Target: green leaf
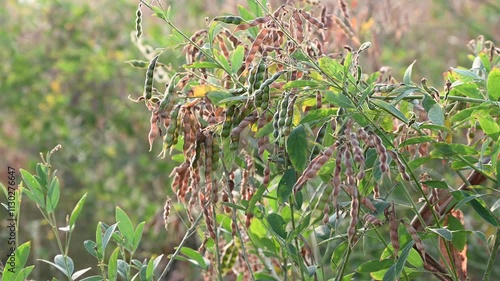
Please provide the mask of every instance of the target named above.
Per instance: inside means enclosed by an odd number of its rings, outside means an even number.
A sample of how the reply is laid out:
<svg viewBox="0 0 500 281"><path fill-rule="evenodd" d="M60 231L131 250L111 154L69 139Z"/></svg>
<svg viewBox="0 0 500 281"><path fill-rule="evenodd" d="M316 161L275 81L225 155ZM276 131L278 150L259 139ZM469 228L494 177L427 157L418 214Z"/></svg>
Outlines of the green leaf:
<svg viewBox="0 0 500 281"><path fill-rule="evenodd" d="M46 260L40 259L40 261L44 262L53 266L60 271L66 276L70 278L73 273L74 269L74 264L71 258L67 256L65 256L58 254L60 255L56 255L54 259L54 263Z"/></svg>
<svg viewBox="0 0 500 281"><path fill-rule="evenodd" d="M102 222L99 222L97 226L96 232L96 236L95 247L97 258L99 260L103 260L104 258L104 251L102 245L103 247L103 241L102 226Z"/></svg>
<svg viewBox="0 0 500 281"><path fill-rule="evenodd" d="M322 57L318 60L321 70L327 75L332 78L335 78L340 81L342 77L343 67L339 62L333 59L326 56L325 56L323 57Z"/></svg>
<svg viewBox="0 0 500 281"><path fill-rule="evenodd" d="M212 103L216 105L220 105L221 104L220 101L233 97L233 96L231 93L222 91L209 91L211 92L207 92L206 96Z"/></svg>
<svg viewBox="0 0 500 281"><path fill-rule="evenodd" d="M112 236L115 232L115 230L118 225L118 223L115 223L107 228L102 239L102 246L101 248L103 253L104 253L107 246Z"/></svg>
<svg viewBox="0 0 500 281"><path fill-rule="evenodd" d="M421 143L434 142L435 139L433 137L427 136L421 136L417 137L409 138L402 142L401 143L399 146L400 148L403 147L410 145L419 144Z"/></svg>
<svg viewBox="0 0 500 281"><path fill-rule="evenodd" d="M444 112L440 105L436 103L429 109L428 113L428 117L434 124L444 126L445 124L445 119Z"/></svg>
<svg viewBox="0 0 500 281"><path fill-rule="evenodd" d="M447 189L449 188L448 184L444 181L432 180L427 180L429 181L425 181L421 183L424 184L430 187L434 188Z"/></svg>
<svg viewBox="0 0 500 281"><path fill-rule="evenodd" d="M139 245L142 238L145 223L144 221L140 223L135 230L134 235L133 245L132 252L135 252L137 249Z"/></svg>
<svg viewBox="0 0 500 281"><path fill-rule="evenodd" d="M293 190L293 187L297 180L296 173L294 169L290 169L285 172L278 185L277 193L279 201L284 203L287 202L289 197Z"/></svg>
<svg viewBox="0 0 500 281"><path fill-rule="evenodd" d="M29 275L30 275L33 270L35 266L33 265L26 267L21 269L17 275L18 276L14 279L12 279L10 280L17 281L23 281L28 280ZM9 279L4 279L7 280Z"/></svg>
<svg viewBox="0 0 500 281"><path fill-rule="evenodd" d="M20 169L21 176L27 187L32 193L33 198L29 198L31 199L35 199L35 203L39 205L42 209L45 207L44 197L44 193L42 190L42 188L39 183L34 177L32 174L27 171L23 169Z"/></svg>
<svg viewBox="0 0 500 281"><path fill-rule="evenodd" d="M460 251L464 249L467 239L467 233L464 228L461 222L455 217L449 214L448 214L447 218L447 222L448 228L453 234L452 243L455 248Z"/></svg>
<svg viewBox="0 0 500 281"><path fill-rule="evenodd" d="M393 281L397 279L403 271L406 261L414 243L414 241L409 241L405 246L401 252L401 253L396 263L392 266L389 269L386 273L383 278L383 281Z"/></svg>
<svg viewBox="0 0 500 281"><path fill-rule="evenodd" d="M456 96L460 94L463 95L467 97L479 99L484 99L484 97L479 88L477 84L471 82L467 83L459 82L460 83L455 82L452 89L449 95Z"/></svg>
<svg viewBox="0 0 500 281"><path fill-rule="evenodd" d="M197 251L188 247L182 247L180 250L181 253L190 259L190 262L198 266L204 270L208 269L207 268L207 265L202 255Z"/></svg>
<svg viewBox="0 0 500 281"><path fill-rule="evenodd" d="M115 217L118 224L118 228L121 234L124 236L126 245L128 245L130 249L131 247L133 242L134 234L134 229L131 221L127 214L120 208L116 206L116 215Z"/></svg>
<svg viewBox="0 0 500 281"><path fill-rule="evenodd" d="M231 68L227 59L224 55L220 53L217 49L213 49L213 53L218 62L222 65L224 69L229 71Z"/></svg>
<svg viewBox="0 0 500 281"><path fill-rule="evenodd" d="M307 138L305 129L303 125L299 125L291 132L287 139L287 146L286 146L289 157L292 164L296 169L297 171L301 171L305 169L306 165L308 149L307 148Z"/></svg>
<svg viewBox="0 0 500 281"><path fill-rule="evenodd" d="M349 108L355 108L355 107L347 96L340 92L326 91L325 98L326 101L332 104L340 107Z"/></svg>
<svg viewBox="0 0 500 281"><path fill-rule="evenodd" d="M87 241L84 241L84 247L87 251L89 253L93 256L97 258L98 258L97 251L97 244L93 241L89 240L85 240Z"/></svg>
<svg viewBox="0 0 500 281"><path fill-rule="evenodd" d="M493 117L490 114L490 113L484 110L474 111L474 117L477 118L482 130L489 136L495 140L499 139L500 133L500 127Z"/></svg>
<svg viewBox="0 0 500 281"><path fill-rule="evenodd" d="M221 68L220 65L217 64L212 62L205 61L201 61L199 62L195 62L191 64L187 65L183 65L184 68L207 68L212 69L217 68Z"/></svg>
<svg viewBox="0 0 500 281"><path fill-rule="evenodd" d="M237 73L238 71L241 67L243 63L244 55L244 51L245 53L244 47L241 45L240 45L236 47L236 48L233 52L230 57L232 74L233 73Z"/></svg>
<svg viewBox="0 0 500 281"><path fill-rule="evenodd" d="M494 67L490 72L488 76L487 83L487 89L490 100L497 101L500 97L500 68L499 68Z"/></svg>
<svg viewBox="0 0 500 281"><path fill-rule="evenodd" d="M46 204L47 202L47 212L51 213L52 212L56 209L59 199L60 195L60 188L59 181L57 177L54 177L51 182L48 188L47 197Z"/></svg>
<svg viewBox="0 0 500 281"><path fill-rule="evenodd" d="M301 88L308 87L315 88L320 86L320 85L317 81L311 80L293 80L295 81L291 81L287 82L284 86L284 89L287 90L295 88Z"/></svg>
<svg viewBox="0 0 500 281"><path fill-rule="evenodd" d="M344 241L336 247L332 255L331 259L333 268L340 266L342 260L343 260L345 252L347 249L348 245L347 241Z"/></svg>
<svg viewBox="0 0 500 281"><path fill-rule="evenodd" d="M87 197L87 193L85 193L78 202L75 206L70 216L69 221L70 230L72 231L74 229L75 225L75 223L81 212L85 203Z"/></svg>
<svg viewBox="0 0 500 281"><path fill-rule="evenodd" d="M356 270L358 272L363 273L367 273L374 272L389 268L390 267L394 264L394 260L390 259L385 259L381 260L377 259L373 259L360 265Z"/></svg>
<svg viewBox="0 0 500 281"><path fill-rule="evenodd" d="M152 259L150 259L147 265L145 273L146 280L153 280L154 270L154 260Z"/></svg>
<svg viewBox="0 0 500 281"><path fill-rule="evenodd" d="M73 280L76 280L81 276L90 270L91 270L91 267L87 267L89 268L82 269L75 272L71 277Z"/></svg>
<svg viewBox="0 0 500 281"><path fill-rule="evenodd" d="M443 228L430 228L428 227L427 229L432 232L436 233L437 234L443 238L448 241L452 241L453 235L453 233L447 229Z"/></svg>
<svg viewBox="0 0 500 281"><path fill-rule="evenodd" d="M434 158L448 158L453 156L456 155L464 156L469 155L475 155L479 153L473 148L466 145L460 144L450 144L444 143L438 142L440 143L435 143L433 144L434 148L433 151L431 151L430 155Z"/></svg>
<svg viewBox="0 0 500 281"><path fill-rule="evenodd" d="M412 74L412 69L414 65L416 62L416 60L414 60L408 67L405 72L403 78L403 82L405 85L409 85L412 84L411 76Z"/></svg>
<svg viewBox="0 0 500 281"><path fill-rule="evenodd" d="M5 262L5 266L3 270L3 274L2 276L3 280L16 280L20 273L19 269L24 267L28 259L31 248L31 242L28 241L16 248L12 247L7 247L6 249L8 252L7 260Z"/></svg>
<svg viewBox="0 0 500 281"><path fill-rule="evenodd" d="M167 20L168 18L164 11L159 7L154 5L151 6L151 7L155 13L158 17L164 20Z"/></svg>
<svg viewBox="0 0 500 281"><path fill-rule="evenodd" d="M118 256L120 252L120 248L118 247L117 246L109 258L108 267L108 279L111 281L116 281L117 279L117 266Z"/></svg>
<svg viewBox="0 0 500 281"><path fill-rule="evenodd" d="M79 281L102 281L106 280L101 276L98 276L97 275L93 276L87 277Z"/></svg>
<svg viewBox="0 0 500 281"><path fill-rule="evenodd" d="M468 82L483 81L484 79L473 72L469 70L455 68L451 67L450 69L455 73L460 81L464 82Z"/></svg>
<svg viewBox="0 0 500 281"><path fill-rule="evenodd" d="M381 100L372 99L371 102L380 108L387 112L401 121L407 124L409 122L405 115L400 111L393 105Z"/></svg>
<svg viewBox="0 0 500 281"><path fill-rule="evenodd" d="M334 108L322 108L320 109L315 109L308 112L305 117L301 119L300 124L310 123L322 120L327 118L331 118L337 114L338 109Z"/></svg>
<svg viewBox="0 0 500 281"><path fill-rule="evenodd" d="M274 131L272 122L269 122L257 131L254 136L256 139L259 138L269 135L269 134Z"/></svg>
<svg viewBox="0 0 500 281"><path fill-rule="evenodd" d="M267 220L272 230L283 239L286 239L287 234L286 233L284 226L286 223L281 215L274 213L272 213L267 216Z"/></svg>

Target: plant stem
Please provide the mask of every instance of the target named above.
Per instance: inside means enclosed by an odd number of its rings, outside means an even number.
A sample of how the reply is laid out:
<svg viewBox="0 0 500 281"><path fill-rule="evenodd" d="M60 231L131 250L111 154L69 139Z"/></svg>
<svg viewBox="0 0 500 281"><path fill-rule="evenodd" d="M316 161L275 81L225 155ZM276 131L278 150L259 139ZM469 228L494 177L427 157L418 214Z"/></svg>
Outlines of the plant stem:
<svg viewBox="0 0 500 281"><path fill-rule="evenodd" d="M176 250L172 255L170 259L165 268L159 277L158 280L162 280L165 276L170 270L173 264L173 262L177 256L180 252L181 249L187 241L195 232L200 221L203 216L203 213L201 212L191 226L187 231L182 240L179 244Z"/></svg>
<svg viewBox="0 0 500 281"><path fill-rule="evenodd" d="M500 233L500 228L498 228L497 231L495 239L495 242L493 247L489 258L487 263L486 270L484 274L483 279L485 281L489 281L490 279L491 272L493 268L494 263L500 244L500 237L499 239Z"/></svg>

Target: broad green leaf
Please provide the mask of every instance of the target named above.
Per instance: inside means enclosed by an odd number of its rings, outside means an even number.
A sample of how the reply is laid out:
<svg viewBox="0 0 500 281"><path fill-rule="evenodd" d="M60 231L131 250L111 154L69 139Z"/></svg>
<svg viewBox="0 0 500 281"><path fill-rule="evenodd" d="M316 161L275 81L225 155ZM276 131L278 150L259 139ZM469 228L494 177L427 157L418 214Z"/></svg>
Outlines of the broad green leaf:
<svg viewBox="0 0 500 281"><path fill-rule="evenodd" d="M44 197L44 193L42 190L42 188L39 183L34 177L32 174L27 171L23 169L20 169L21 176L27 187L32 193L33 197L34 195L35 202L43 208L45 207Z"/></svg>
<svg viewBox="0 0 500 281"><path fill-rule="evenodd" d="M140 223L135 230L134 235L132 252L135 252L137 249L139 245L142 238L145 223L144 221Z"/></svg>
<svg viewBox="0 0 500 281"><path fill-rule="evenodd" d="M28 241L16 248L8 246L6 247L7 253L4 267L2 276L3 280L15 280L20 273L19 269L24 268L30 253L31 247L31 242Z"/></svg>
<svg viewBox="0 0 500 281"><path fill-rule="evenodd" d="M444 126L445 124L445 119L444 112L442 108L439 104L435 103L429 110L428 113L428 117L434 124Z"/></svg>
<svg viewBox="0 0 500 281"><path fill-rule="evenodd" d="M434 188L447 189L449 188L448 184L444 181L432 180L427 180L429 181L425 181L421 183L424 184L430 187Z"/></svg>
<svg viewBox="0 0 500 281"><path fill-rule="evenodd" d="M231 68L227 59L224 55L220 53L217 49L213 49L213 53L218 62L222 65L224 69L229 71Z"/></svg>
<svg viewBox="0 0 500 281"><path fill-rule="evenodd" d="M249 200L247 209L246 210L247 212L251 212L253 209L255 205L262 197L267 188L266 185L261 184L258 188L256 192L253 194L251 199Z"/></svg>
<svg viewBox="0 0 500 281"><path fill-rule="evenodd" d="M110 257L108 263L108 279L111 281L116 281L118 276L117 275L117 266L118 256L120 252L120 248L118 246L113 252Z"/></svg>
<svg viewBox="0 0 500 281"><path fill-rule="evenodd" d="M299 125L294 129L292 131L288 137L286 146L289 157L292 164L296 169L297 171L301 171L305 169L306 165L308 149L307 146L307 138L305 129L303 125Z"/></svg>
<svg viewBox="0 0 500 281"><path fill-rule="evenodd" d="M393 105L381 100L372 99L371 101L372 103L385 111L398 119L403 122L407 124L409 122L405 115L400 111Z"/></svg>
<svg viewBox="0 0 500 281"><path fill-rule="evenodd" d="M301 88L308 87L315 88L321 85L317 81L311 80L293 80L295 81L291 81L287 82L284 86L284 89L287 90L295 88Z"/></svg>
<svg viewBox="0 0 500 281"><path fill-rule="evenodd" d="M301 119L300 124L310 123L313 122L318 121L335 116L337 113L338 109L334 108L323 108L319 109L315 109L308 112L306 116L305 117Z"/></svg>
<svg viewBox="0 0 500 281"><path fill-rule="evenodd" d="M390 259L385 259L381 260L377 259L373 259L360 265L356 270L358 272L363 273L367 273L374 272L389 268L390 267L394 264L394 260Z"/></svg>
<svg viewBox="0 0 500 281"><path fill-rule="evenodd" d="M267 221L272 230L283 239L286 239L287 234L286 233L284 226L286 224L284 220L281 215L274 213L272 213L267 216Z"/></svg>
<svg viewBox="0 0 500 281"><path fill-rule="evenodd" d="M469 70L455 68L451 67L451 69L456 75L460 81L464 82L468 82L483 81L484 79L473 72Z"/></svg>
<svg viewBox="0 0 500 281"><path fill-rule="evenodd" d="M500 68L499 68L494 67L490 72L488 76L487 83L487 89L490 100L497 101L500 97Z"/></svg>
<svg viewBox="0 0 500 281"><path fill-rule="evenodd" d="M206 95L210 101L216 105L220 105L220 101L233 97L233 96L231 93L222 91L210 91L209 93L208 91Z"/></svg>
<svg viewBox="0 0 500 281"><path fill-rule="evenodd" d="M116 213L115 218L118 223L118 228L120 232L124 237L126 241L125 242L128 246L132 246L134 235L134 229L131 221L127 214L119 207L116 207Z"/></svg>
<svg viewBox="0 0 500 281"><path fill-rule="evenodd" d="M208 269L207 268L207 265L202 255L197 251L188 247L182 247L180 251L181 253L190 259L192 263L198 266L204 270Z"/></svg>
<svg viewBox="0 0 500 281"><path fill-rule="evenodd" d="M403 82L405 85L409 85L412 84L411 76L412 74L412 69L414 65L416 62L416 60L414 60L408 67L405 72L403 78Z"/></svg>
<svg viewBox="0 0 500 281"><path fill-rule="evenodd" d="M257 131L254 136L256 139L259 138L266 136L273 132L274 129L273 126L272 122L269 122Z"/></svg>
<svg viewBox="0 0 500 281"><path fill-rule="evenodd" d="M332 78L335 78L340 81L342 76L343 68L343 66L337 61L326 56L325 56L323 57L322 57L318 60L321 70L327 75Z"/></svg>
<svg viewBox="0 0 500 281"><path fill-rule="evenodd" d="M489 136L495 140L499 139L500 133L500 127L493 117L487 112L487 111L482 110L474 112L474 115L477 119L480 125L482 130Z"/></svg>
<svg viewBox="0 0 500 281"><path fill-rule="evenodd" d="M433 137L427 136L421 136L417 137L409 138L402 142L401 143L399 146L400 147L404 147L409 145L420 144L420 143L433 142L435 139Z"/></svg>
<svg viewBox="0 0 500 281"><path fill-rule="evenodd" d="M278 185L278 191L277 189L278 198L282 203L288 202L288 199L290 195L293 191L293 187L296 182L297 178L297 177L296 173L294 169L290 169L285 172Z"/></svg>
<svg viewBox="0 0 500 281"><path fill-rule="evenodd" d="M152 259L150 259L148 263L146 268L145 273L146 280L153 280L154 272L154 260Z"/></svg>
<svg viewBox="0 0 500 281"><path fill-rule="evenodd" d="M461 222L455 217L449 214L448 213L447 220L447 225L449 230L452 231L453 235L452 242L453 246L460 251L464 249L467 239L467 233L464 228Z"/></svg>
<svg viewBox="0 0 500 281"><path fill-rule="evenodd" d="M103 260L104 258L103 246L102 242L103 238L102 227L102 222L99 222L97 226L96 233L96 237L95 246L97 258L99 260Z"/></svg>
<svg viewBox="0 0 500 281"><path fill-rule="evenodd" d="M101 276L98 276L97 275L93 276L87 277L79 281L102 281L106 280Z"/></svg>
<svg viewBox="0 0 500 281"><path fill-rule="evenodd" d="M21 269L18 273L16 278L14 279L10 279L13 281L23 281L28 280L29 275L30 275L33 270L35 266L33 265L26 267ZM4 279L7 280L9 279Z"/></svg>
<svg viewBox="0 0 500 281"><path fill-rule="evenodd" d="M53 212L56 208L59 200L60 194L60 188L59 181L57 177L54 177L51 182L48 188L46 204L47 204L47 210L49 213Z"/></svg>
<svg viewBox="0 0 500 281"><path fill-rule="evenodd" d="M484 97L479 88L477 84L471 82L469 83L464 83L460 82L460 84L454 85L451 91L450 90L450 95L455 96L459 95L463 95L467 97L479 99L484 99Z"/></svg>
<svg viewBox="0 0 500 281"><path fill-rule="evenodd" d="M244 53L245 51L243 46L239 44L233 52L230 57L231 65L231 70L233 71L231 72L236 74L242 65L244 57Z"/></svg>
<svg viewBox="0 0 500 281"><path fill-rule="evenodd" d="M441 143L435 143L433 144L434 148L433 151L431 151L430 155L434 158L447 158L451 157L455 155L465 156L466 155L475 155L479 153L473 148L466 145L460 144L451 144L443 143L439 142Z"/></svg>
<svg viewBox="0 0 500 281"><path fill-rule="evenodd" d="M340 265L343 258L348 245L347 241L344 241L336 247L332 255L331 262L332 260L332 265L334 269Z"/></svg>
<svg viewBox="0 0 500 281"><path fill-rule="evenodd" d="M97 244L93 241L89 240L85 240L87 241L84 241L84 247L87 251L89 253L93 256L97 258L98 258L97 253Z"/></svg>
<svg viewBox="0 0 500 281"><path fill-rule="evenodd" d="M296 228L291 231L289 236L288 239L289 241L297 237L310 225L311 213L309 212L305 217L301 218L301 219L298 225L296 225Z"/></svg>
<svg viewBox="0 0 500 281"><path fill-rule="evenodd" d="M85 203L87 197L87 193L85 193L78 202L75 206L70 216L69 221L70 230L72 231L74 229L75 225L75 223L80 214Z"/></svg>
<svg viewBox="0 0 500 281"><path fill-rule="evenodd" d="M452 241L453 235L453 233L447 229L443 228L429 228L429 227L426 229L437 234L443 238L448 241Z"/></svg>
<svg viewBox="0 0 500 281"><path fill-rule="evenodd" d="M91 270L91 267L87 267L89 268L82 269L77 271L72 275L72 279L75 280L76 280L81 276L90 270Z"/></svg>
<svg viewBox="0 0 500 281"><path fill-rule="evenodd" d="M414 243L414 241L409 241L402 250L397 261L395 265L391 266L384 276L383 281L393 281L397 279L399 277L403 270L410 252Z"/></svg>
<svg viewBox="0 0 500 281"><path fill-rule="evenodd" d="M112 236L115 232L116 227L117 229L118 223L116 223L107 228L102 239L102 252L104 253L107 246Z"/></svg>
<svg viewBox="0 0 500 281"><path fill-rule="evenodd" d="M350 108L355 108L355 107L348 97L342 93L338 92L328 91L326 91L325 96L325 100L330 103L339 107Z"/></svg>

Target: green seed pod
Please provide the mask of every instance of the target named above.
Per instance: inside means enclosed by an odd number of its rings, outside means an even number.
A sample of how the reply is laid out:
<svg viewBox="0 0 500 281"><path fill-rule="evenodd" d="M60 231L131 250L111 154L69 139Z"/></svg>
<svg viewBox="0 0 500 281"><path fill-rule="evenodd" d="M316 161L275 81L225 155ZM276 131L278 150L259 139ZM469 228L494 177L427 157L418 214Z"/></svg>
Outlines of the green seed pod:
<svg viewBox="0 0 500 281"><path fill-rule="evenodd" d="M221 135L223 138L227 138L230 135L231 129L233 125L233 118L235 113L235 109L236 107L234 104L227 109L225 116L225 121L224 121L222 130Z"/></svg>
<svg viewBox="0 0 500 281"><path fill-rule="evenodd" d="M315 143L321 144L323 142L324 136L325 136L328 123L329 122L325 122L320 128L317 133L315 140ZM314 146L311 153L310 160L314 159L317 156L321 150L319 146L318 145L314 145Z"/></svg>
<svg viewBox="0 0 500 281"><path fill-rule="evenodd" d="M167 132L164 138L164 146L167 150L168 149L173 145L176 143L178 136L178 132L179 122L178 118L181 105L177 105L172 111L170 115L170 123L168 129L167 127Z"/></svg>
<svg viewBox="0 0 500 281"><path fill-rule="evenodd" d="M142 20L142 10L141 12L142 3L139 3L138 8L136 12L136 38L139 40L142 34L142 24L141 26Z"/></svg>
<svg viewBox="0 0 500 281"><path fill-rule="evenodd" d="M124 62L128 63L132 66L138 68L146 68L148 66L149 62L145 61L137 60L128 60L130 61L126 61Z"/></svg>
<svg viewBox="0 0 500 281"><path fill-rule="evenodd" d="M293 117L294 105L297 98L297 96L293 96L288 103L287 108L287 112L285 121L285 125L288 127L292 125Z"/></svg>
<svg viewBox="0 0 500 281"><path fill-rule="evenodd" d="M219 21L225 23L231 24L235 24L237 25L243 23L241 22L245 22L242 17L236 16L222 16L214 18L214 21Z"/></svg>
<svg viewBox="0 0 500 281"><path fill-rule="evenodd" d="M280 127L278 123L279 121L279 114L280 116L279 110L277 110L274 115L273 118L273 134L275 141L278 141L279 135L279 133Z"/></svg>
<svg viewBox="0 0 500 281"><path fill-rule="evenodd" d="M151 99L154 79L154 72L159 55L156 55L150 63L146 72L146 77L144 89L144 97L146 101L150 100Z"/></svg>
<svg viewBox="0 0 500 281"><path fill-rule="evenodd" d="M268 87L279 78L282 74L286 72L287 71L280 71L278 72L277 72L272 76L266 80L261 84L259 88L255 93L256 95L260 94L260 92L264 91L265 88Z"/></svg>
<svg viewBox="0 0 500 281"><path fill-rule="evenodd" d="M158 110L160 112L164 110L164 109L168 112L170 112L174 106L175 100L177 96L175 90L175 79L178 75L178 73L175 73L177 74L173 75L164 94L164 96L160 103Z"/></svg>
<svg viewBox="0 0 500 281"><path fill-rule="evenodd" d="M212 170L216 170L217 169L220 156L220 145L218 141L217 137L214 136L212 139L212 153L211 157L212 165Z"/></svg>

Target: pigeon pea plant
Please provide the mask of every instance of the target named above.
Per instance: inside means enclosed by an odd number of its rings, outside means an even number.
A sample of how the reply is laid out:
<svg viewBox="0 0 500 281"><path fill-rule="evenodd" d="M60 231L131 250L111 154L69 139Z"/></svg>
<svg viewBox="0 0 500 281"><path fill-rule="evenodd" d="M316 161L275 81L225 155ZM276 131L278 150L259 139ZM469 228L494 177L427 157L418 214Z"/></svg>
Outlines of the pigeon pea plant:
<svg viewBox="0 0 500 281"><path fill-rule="evenodd" d="M175 259L191 262L201 270L206 280L233 278L240 280L347 280L353 278L383 280L410 280L431 274L440 280L465 280L467 276L467 238L472 232L483 238L491 254L483 272L485 280L489 280L499 243L498 231L487 241L484 233L465 228L462 209L469 205L492 229L499 229L499 220L493 211L499 206L497 186L500 181L499 145L500 127L498 122L500 90L499 48L481 37L470 42L472 68L451 68L444 74L445 82L443 91L428 85L425 78L418 83L412 82L412 63L399 82L386 71L365 74L359 62L371 44L360 42L351 25L346 2L340 1L340 11L329 11L324 7L307 5L301 8L286 3L274 9L267 2L247 0L248 8L238 7L239 15L220 16L206 20L206 27L188 37L171 20L171 10L159 2L139 4L133 42L149 61L133 60L129 64L147 69L143 94L131 101L145 104L151 114L148 138L152 150L157 139L161 144L161 158L173 152L180 163L172 172L172 189L190 219L189 229L161 276L168 273ZM148 8L170 28L167 47L155 48L143 42L142 9ZM186 63L180 67L171 67L161 64L161 56L182 52ZM198 230L202 245L196 250L184 246L186 239ZM365 250L374 255L360 264L350 260ZM172 199L168 198L164 210L165 227L169 224ZM348 39L352 45L336 46L337 38ZM464 131L468 137L467 145L461 142ZM486 203L496 200L491 210ZM443 178L444 172L453 174Z"/></svg>
<svg viewBox="0 0 500 281"><path fill-rule="evenodd" d="M66 217L65 226L59 227L56 218L56 212L61 193L60 182L56 175L56 170L52 171L50 160L53 153L60 149L60 144L51 151L47 153L45 159L41 153L42 161L36 165L36 174L32 174L24 169L20 170L23 182L15 192L13 201L15 206L7 209L13 212L12 217L16 217L16 225L19 227L20 209L23 194L37 206L42 215L52 230L60 252L52 261L41 259L39 261L49 264L62 273L67 280L95 281L116 280L120 277L124 280L153 280L155 268L159 265L162 255L148 261L147 259L143 262L132 258L141 240L145 222L141 222L135 229L130 219L124 211L117 206L116 211L116 223L110 226L101 222L97 225L95 241L88 240L84 242L85 249L97 259L96 263L100 270L101 275L82 277L91 267L75 271L75 265L69 254L69 249L72 235L76 227L76 222L88 197L86 192L77 203L70 215ZM22 281L28 278L35 266L26 266L31 248L31 243L27 242L15 248L13 262L8 262L2 272L2 280ZM105 254L111 241L116 245L109 259ZM6 197L8 196L7 189L1 185ZM51 280L59 280L55 278Z"/></svg>

